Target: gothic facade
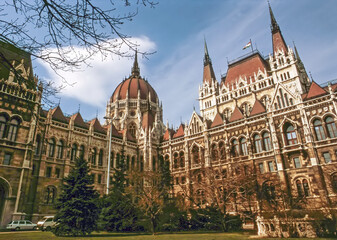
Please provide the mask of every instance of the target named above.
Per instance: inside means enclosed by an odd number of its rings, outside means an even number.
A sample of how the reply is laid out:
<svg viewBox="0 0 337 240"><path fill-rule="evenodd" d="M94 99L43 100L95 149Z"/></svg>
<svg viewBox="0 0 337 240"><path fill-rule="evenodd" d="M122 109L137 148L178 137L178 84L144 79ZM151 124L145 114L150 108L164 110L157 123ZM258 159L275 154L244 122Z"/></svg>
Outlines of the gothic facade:
<svg viewBox="0 0 337 240"><path fill-rule="evenodd" d="M288 47L270 7L273 53L264 58L257 49L229 63L227 73L217 80L213 70L206 43L205 49L203 79L199 89L200 114L194 111L188 123L180 125L177 130L171 129L162 122L162 107L156 92L140 74L136 55L130 76L118 85L107 104L105 124L101 124L97 118L85 123L79 112L70 116L64 114L59 106L48 111L41 108L42 87L38 85L38 80L33 74L29 55L7 44L1 44L2 52L11 59L15 68L24 78L24 82L11 71L1 70L0 91L0 222L4 226L12 219L27 217L36 220L42 216L55 214L54 204L63 177L68 175L76 157L88 160L95 183L95 188L103 195L106 190L106 183L112 176L120 157L121 151L125 152L127 168L142 171L154 171L159 167L160 159L169 162L173 180L173 194L186 198L185 204L192 206L212 203L217 197L208 194L204 187L205 182L215 185L224 179L235 181L241 176L248 179L253 175L258 186L278 182L282 188L293 196L305 196L307 205L313 208L336 208L337 196L337 84L319 85L309 78L296 48ZM234 214L248 211L242 202L232 200L226 203L227 212ZM250 207L250 211L264 211L256 196ZM110 176L108 176L108 160L110 140L111 140ZM190 195L197 199L192 202ZM215 181L210 181L210 174Z"/></svg>

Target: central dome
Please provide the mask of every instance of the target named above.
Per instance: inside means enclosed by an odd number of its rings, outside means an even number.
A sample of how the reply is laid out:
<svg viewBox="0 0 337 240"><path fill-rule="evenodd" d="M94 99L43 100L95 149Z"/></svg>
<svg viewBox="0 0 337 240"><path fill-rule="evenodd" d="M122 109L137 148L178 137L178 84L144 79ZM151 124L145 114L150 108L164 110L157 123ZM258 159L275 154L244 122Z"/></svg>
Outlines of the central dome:
<svg viewBox="0 0 337 240"><path fill-rule="evenodd" d="M123 100L127 98L132 99L137 99L138 97L138 90L140 94L140 99L145 100L147 100L149 95L150 95L150 101L155 102L156 102L157 98L157 95L155 91L149 83L141 77L140 76L140 70L138 66L137 56L137 52L135 55L135 59L134 64L132 68L132 72L131 76L127 79L122 81L116 88L111 98L112 102L116 102L118 100Z"/></svg>
<svg viewBox="0 0 337 240"><path fill-rule="evenodd" d="M152 102L156 102L157 96L156 92L155 91L149 83L145 80L138 76L130 76L130 77L119 84L115 90L112 96L112 102L114 102L118 100L122 100L127 98L132 99L137 99L138 97L138 90L140 93L140 99L144 100L148 100L147 99L150 93L150 99Z"/></svg>

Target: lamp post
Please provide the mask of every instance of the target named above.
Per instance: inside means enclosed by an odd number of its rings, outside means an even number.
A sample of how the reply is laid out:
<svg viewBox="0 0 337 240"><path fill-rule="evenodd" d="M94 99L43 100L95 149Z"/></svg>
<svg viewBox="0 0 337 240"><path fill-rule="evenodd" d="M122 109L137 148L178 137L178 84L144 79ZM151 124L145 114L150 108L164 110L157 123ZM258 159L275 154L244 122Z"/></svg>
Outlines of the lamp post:
<svg viewBox="0 0 337 240"><path fill-rule="evenodd" d="M111 147L112 131L112 118L107 116L106 116L103 118L110 120L110 128L109 143L108 152L109 150L108 155L108 164L107 175L106 190L106 194L109 194L110 177L110 166L111 162L110 164L111 154Z"/></svg>

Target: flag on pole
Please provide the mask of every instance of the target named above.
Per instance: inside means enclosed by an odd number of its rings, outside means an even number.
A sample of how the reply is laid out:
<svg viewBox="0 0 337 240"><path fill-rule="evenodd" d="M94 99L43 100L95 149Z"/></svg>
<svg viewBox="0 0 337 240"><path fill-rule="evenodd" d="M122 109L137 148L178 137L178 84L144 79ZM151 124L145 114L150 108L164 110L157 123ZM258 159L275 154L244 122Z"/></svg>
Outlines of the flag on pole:
<svg viewBox="0 0 337 240"><path fill-rule="evenodd" d="M243 50L251 46L251 41L249 41L243 48Z"/></svg>

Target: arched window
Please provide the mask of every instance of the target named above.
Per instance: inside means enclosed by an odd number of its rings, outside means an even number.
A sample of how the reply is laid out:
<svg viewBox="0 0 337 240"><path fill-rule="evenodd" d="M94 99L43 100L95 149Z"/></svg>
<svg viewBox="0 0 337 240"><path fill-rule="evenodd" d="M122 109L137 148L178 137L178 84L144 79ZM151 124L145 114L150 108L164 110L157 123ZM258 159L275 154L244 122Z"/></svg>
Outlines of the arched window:
<svg viewBox="0 0 337 240"><path fill-rule="evenodd" d="M265 151L270 151L272 148L270 137L270 136L269 132L265 132L265 134L264 132L262 136L263 138L263 142Z"/></svg>
<svg viewBox="0 0 337 240"><path fill-rule="evenodd" d="M333 176L332 174L331 180L332 186L334 191L337 192L337 174L336 172Z"/></svg>
<svg viewBox="0 0 337 240"><path fill-rule="evenodd" d="M255 135L254 136L254 144L256 152L257 153L263 152L262 151L262 145L260 136L257 134Z"/></svg>
<svg viewBox="0 0 337 240"><path fill-rule="evenodd" d="M132 156L131 161L131 170L135 170L136 168L136 160L135 156Z"/></svg>
<svg viewBox="0 0 337 240"><path fill-rule="evenodd" d="M235 138L233 141L232 139L232 155L235 156L239 156L239 149L238 142Z"/></svg>
<svg viewBox="0 0 337 240"><path fill-rule="evenodd" d="M92 165L96 165L96 158L97 152L96 148L93 148L91 158L91 163Z"/></svg>
<svg viewBox="0 0 337 240"><path fill-rule="evenodd" d="M290 145L297 144L297 137L295 129L292 125L288 124L290 125L286 126L285 130L286 134L287 144Z"/></svg>
<svg viewBox="0 0 337 240"><path fill-rule="evenodd" d="M70 159L72 162L76 160L77 152L77 148L78 150L77 144L74 143L72 146L71 153L71 159Z"/></svg>
<svg viewBox="0 0 337 240"><path fill-rule="evenodd" d="M120 163L121 165L120 161L121 163L120 159L120 155L118 152L116 155L116 168L120 168Z"/></svg>
<svg viewBox="0 0 337 240"><path fill-rule="evenodd" d="M111 151L110 160L110 168L114 168L115 167L114 164L115 164L114 161L114 153L115 152Z"/></svg>
<svg viewBox="0 0 337 240"><path fill-rule="evenodd" d="M226 158L226 154L224 142L223 144L222 140L219 144L220 156L221 160L224 160Z"/></svg>
<svg viewBox="0 0 337 240"><path fill-rule="evenodd" d="M212 161L216 161L219 160L218 157L218 150L216 144L213 144L211 148L211 159Z"/></svg>
<svg viewBox="0 0 337 240"><path fill-rule="evenodd" d="M0 116L0 138L4 138L5 136L6 128L6 124L7 120L4 116Z"/></svg>
<svg viewBox="0 0 337 240"><path fill-rule="evenodd" d="M173 157L174 159L173 164L174 162L173 167L174 169L178 168L178 153L174 153Z"/></svg>
<svg viewBox="0 0 337 240"><path fill-rule="evenodd" d="M62 159L63 157L63 151L64 145L62 140L60 140L58 141L56 147L57 145L57 157L58 159Z"/></svg>
<svg viewBox="0 0 337 240"><path fill-rule="evenodd" d="M129 124L129 132L132 137L136 137L136 124L132 122L132 123Z"/></svg>
<svg viewBox="0 0 337 240"><path fill-rule="evenodd" d="M318 119L317 119L313 122L315 134L318 141L323 140L326 138L322 124L322 122Z"/></svg>
<svg viewBox="0 0 337 240"><path fill-rule="evenodd" d="M10 141L14 141L16 140L17 130L18 132L18 127L19 123L18 120L14 119L13 118L10 122L8 134L8 140Z"/></svg>
<svg viewBox="0 0 337 240"><path fill-rule="evenodd" d="M103 166L103 149L100 149L99 153L98 166Z"/></svg>
<svg viewBox="0 0 337 240"><path fill-rule="evenodd" d="M53 204L55 202L56 196L56 188L53 186L48 186L45 191L45 204Z"/></svg>
<svg viewBox="0 0 337 240"><path fill-rule="evenodd" d="M297 191L299 196L303 196L303 194L302 185L300 180L297 180L296 183Z"/></svg>
<svg viewBox="0 0 337 240"><path fill-rule="evenodd" d="M152 161L152 167L153 171L156 171L157 167L157 161L155 156L153 156Z"/></svg>
<svg viewBox="0 0 337 240"><path fill-rule="evenodd" d="M35 149L35 155L39 155L40 154L41 140L41 136L39 135L36 136Z"/></svg>
<svg viewBox="0 0 337 240"><path fill-rule="evenodd" d="M196 146L194 146L192 150L192 156L193 162L194 164L198 164L200 163L199 152L199 148Z"/></svg>
<svg viewBox="0 0 337 240"><path fill-rule="evenodd" d="M53 139L49 139L48 144L48 151L49 149L48 154L49 157L53 157L54 156L55 148L55 140Z"/></svg>
<svg viewBox="0 0 337 240"><path fill-rule="evenodd" d="M84 145L81 145L79 151L79 158L83 160L84 159L85 149Z"/></svg>
<svg viewBox="0 0 337 240"><path fill-rule="evenodd" d="M305 178L302 182L303 186L304 194L306 197L309 196L310 196L310 191L308 182Z"/></svg>
<svg viewBox="0 0 337 240"><path fill-rule="evenodd" d="M179 154L179 156L180 160L179 158L180 166L182 168L186 167L185 166L184 152L182 150Z"/></svg>
<svg viewBox="0 0 337 240"><path fill-rule="evenodd" d="M330 116L326 118L325 121L328 132L328 134L330 138L334 138L337 137L337 130L336 125L332 117L331 118Z"/></svg>
<svg viewBox="0 0 337 240"><path fill-rule="evenodd" d="M248 155L248 151L247 146L246 138L241 138L240 141L240 148L242 155Z"/></svg>

